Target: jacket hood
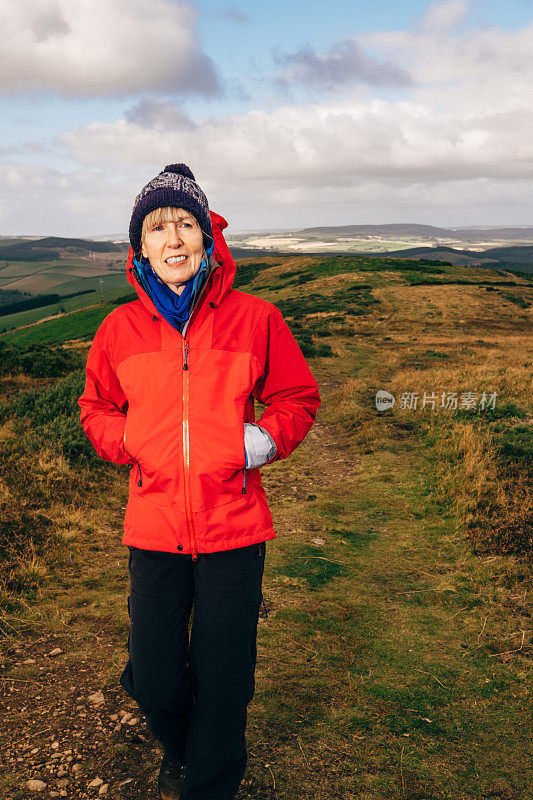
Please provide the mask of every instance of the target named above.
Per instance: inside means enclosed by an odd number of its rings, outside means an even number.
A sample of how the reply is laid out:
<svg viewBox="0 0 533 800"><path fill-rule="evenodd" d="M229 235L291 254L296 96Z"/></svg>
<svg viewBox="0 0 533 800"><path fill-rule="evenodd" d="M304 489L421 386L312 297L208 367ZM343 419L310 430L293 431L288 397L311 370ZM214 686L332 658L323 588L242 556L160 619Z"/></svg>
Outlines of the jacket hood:
<svg viewBox="0 0 533 800"><path fill-rule="evenodd" d="M228 222L220 215L210 210L211 221L214 239L214 249L210 261L213 266L208 278L205 292L211 302L218 306L226 294L231 290L236 271L236 264L229 250L222 231L228 226ZM150 298L137 280L133 271L133 264L134 252L130 245L126 266L128 283L134 287L139 298L152 315L159 316L159 312Z"/></svg>

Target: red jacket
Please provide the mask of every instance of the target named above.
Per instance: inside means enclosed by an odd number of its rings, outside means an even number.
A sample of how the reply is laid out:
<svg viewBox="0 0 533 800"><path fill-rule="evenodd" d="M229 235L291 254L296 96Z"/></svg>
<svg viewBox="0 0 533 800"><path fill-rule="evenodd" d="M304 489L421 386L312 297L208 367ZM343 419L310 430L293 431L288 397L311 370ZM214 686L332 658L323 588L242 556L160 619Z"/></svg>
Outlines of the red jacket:
<svg viewBox="0 0 533 800"><path fill-rule="evenodd" d="M131 247L127 264L127 281L135 287L139 299L118 307L104 319L94 338L87 360L85 389L78 401L81 408L81 423L100 457L118 464L130 464L129 496L122 543L145 549L192 554L216 552L249 545L277 537L258 469L245 469L244 422L254 422L254 398L267 406L258 422L273 437L278 450L269 463L286 457L300 444L312 426L320 401L318 386L280 311L271 303L232 288L236 267L222 233L228 222L211 211L216 268L212 270L192 312L184 337L162 317L133 274Z"/></svg>

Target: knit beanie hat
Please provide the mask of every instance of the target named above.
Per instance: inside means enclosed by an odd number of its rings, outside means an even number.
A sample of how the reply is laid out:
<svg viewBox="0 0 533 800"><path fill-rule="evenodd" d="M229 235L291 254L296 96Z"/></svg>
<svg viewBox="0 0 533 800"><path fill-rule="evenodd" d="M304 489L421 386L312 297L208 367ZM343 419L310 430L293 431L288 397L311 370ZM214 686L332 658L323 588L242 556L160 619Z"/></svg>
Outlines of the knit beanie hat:
<svg viewBox="0 0 533 800"><path fill-rule="evenodd" d="M196 182L194 175L187 165L181 163L168 165L140 191L135 200L129 228L129 237L132 248L136 255L141 253L141 237L143 220L148 213L160 207L171 207L182 208L192 214L196 219L203 233L204 245L206 250L214 242L207 198Z"/></svg>

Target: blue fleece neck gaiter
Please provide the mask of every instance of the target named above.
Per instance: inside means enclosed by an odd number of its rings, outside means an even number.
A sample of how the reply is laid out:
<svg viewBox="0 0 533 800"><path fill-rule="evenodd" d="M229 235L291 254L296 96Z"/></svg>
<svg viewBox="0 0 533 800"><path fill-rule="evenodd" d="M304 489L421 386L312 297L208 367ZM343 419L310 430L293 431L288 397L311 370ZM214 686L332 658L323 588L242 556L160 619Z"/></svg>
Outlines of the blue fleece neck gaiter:
<svg viewBox="0 0 533 800"><path fill-rule="evenodd" d="M180 332L190 315L192 299L200 293L209 273L208 259L215 247L213 242L206 251L206 255L202 261L199 271L184 284L184 288L180 295L173 292L159 277L146 258L138 259L134 258L133 263L137 269L137 273L140 283L162 316L174 327Z"/></svg>

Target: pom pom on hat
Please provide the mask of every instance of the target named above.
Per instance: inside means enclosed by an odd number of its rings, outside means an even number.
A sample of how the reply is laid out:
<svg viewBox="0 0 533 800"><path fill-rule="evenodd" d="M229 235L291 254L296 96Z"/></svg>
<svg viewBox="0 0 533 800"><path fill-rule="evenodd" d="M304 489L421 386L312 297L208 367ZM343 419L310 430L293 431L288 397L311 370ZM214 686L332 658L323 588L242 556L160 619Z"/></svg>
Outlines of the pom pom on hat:
<svg viewBox="0 0 533 800"><path fill-rule="evenodd" d="M173 173L181 175L195 181L195 176L187 165L182 163L178 164L171 164L166 166L161 174L166 173Z"/></svg>

